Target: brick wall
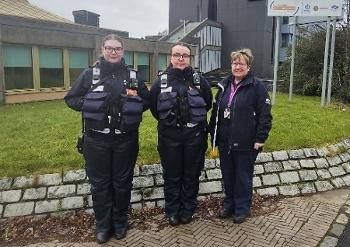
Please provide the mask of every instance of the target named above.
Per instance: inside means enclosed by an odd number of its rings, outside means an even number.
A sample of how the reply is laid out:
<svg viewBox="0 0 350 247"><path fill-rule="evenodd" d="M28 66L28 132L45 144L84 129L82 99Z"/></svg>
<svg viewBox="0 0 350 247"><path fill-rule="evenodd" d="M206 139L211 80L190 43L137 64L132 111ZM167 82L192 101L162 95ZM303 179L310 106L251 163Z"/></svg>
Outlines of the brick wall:
<svg viewBox="0 0 350 247"><path fill-rule="evenodd" d="M257 158L254 172L253 183L254 192L266 196L296 196L325 191L343 187L350 186L350 138L342 142L323 148L316 149L312 148L293 150L260 153ZM8 217L52 213L81 209L91 211L92 203L89 183L85 171L82 169L58 173L34 176L7 178L0 178L0 219ZM135 167L131 203L133 208L164 206L162 167L158 164ZM199 196L214 194L222 195L223 190L219 159L207 159L200 177Z"/></svg>

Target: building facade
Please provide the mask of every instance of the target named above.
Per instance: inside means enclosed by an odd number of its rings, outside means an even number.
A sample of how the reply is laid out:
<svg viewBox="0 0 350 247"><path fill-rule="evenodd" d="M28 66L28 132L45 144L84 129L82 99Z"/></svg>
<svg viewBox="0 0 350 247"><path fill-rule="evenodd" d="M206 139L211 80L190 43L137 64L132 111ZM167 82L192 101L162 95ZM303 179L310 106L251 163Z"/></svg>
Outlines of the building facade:
<svg viewBox="0 0 350 247"><path fill-rule="evenodd" d="M222 32L221 65L224 68L230 68L230 51L246 47L251 49L255 57L252 68L255 74L261 77L270 77L272 73L274 34L274 18L267 16L267 1L263 0L197 0L188 1L186 0L170 0L169 5L169 32L181 24L178 20L201 21L207 18L217 22L221 24Z"/></svg>
<svg viewBox="0 0 350 247"><path fill-rule="evenodd" d="M98 59L101 53L101 40L106 34L115 33L123 38L125 45L125 59L127 64L138 71L140 77L147 82L152 82L156 77L158 71L166 68L169 61L168 55L172 44L167 42L145 40L141 39L129 38L128 32L107 29L77 24L31 5L27 0L1 0L0 5L0 102L3 104L42 100L61 99L81 72ZM192 46L192 54L196 55L196 47Z"/></svg>

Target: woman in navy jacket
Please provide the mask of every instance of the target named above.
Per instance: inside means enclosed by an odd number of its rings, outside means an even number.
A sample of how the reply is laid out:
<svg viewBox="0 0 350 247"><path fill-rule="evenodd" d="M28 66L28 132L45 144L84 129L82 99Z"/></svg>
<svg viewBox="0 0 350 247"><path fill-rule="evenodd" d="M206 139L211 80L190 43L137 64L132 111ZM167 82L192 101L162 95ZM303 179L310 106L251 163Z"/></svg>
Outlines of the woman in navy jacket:
<svg viewBox="0 0 350 247"><path fill-rule="evenodd" d="M231 66L232 74L221 81L218 85L219 89L217 93L210 121L210 130L213 142L213 146L217 146L219 150L220 162L224 185L225 193L224 203L219 215L220 218L226 218L232 215L234 223L242 223L250 214L250 209L252 202L252 182L254 167L254 163L258 153L262 148L268 136L272 124L271 106L269 96L265 86L260 80L250 74L251 65L253 57L250 49L242 49L231 53Z"/></svg>

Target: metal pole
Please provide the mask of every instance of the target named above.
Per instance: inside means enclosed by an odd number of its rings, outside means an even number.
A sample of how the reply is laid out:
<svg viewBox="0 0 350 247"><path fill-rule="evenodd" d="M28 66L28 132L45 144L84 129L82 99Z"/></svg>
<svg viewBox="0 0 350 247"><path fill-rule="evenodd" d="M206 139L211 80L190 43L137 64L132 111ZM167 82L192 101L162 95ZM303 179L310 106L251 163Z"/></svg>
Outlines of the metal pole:
<svg viewBox="0 0 350 247"><path fill-rule="evenodd" d="M291 61L290 79L289 96L289 102L293 101L292 100L293 89L294 75L294 70L295 58L295 54L296 36L297 20L297 16L294 16L293 20L294 22L292 35L292 44Z"/></svg>
<svg viewBox="0 0 350 247"><path fill-rule="evenodd" d="M280 17L278 16L276 16L276 25L275 36L275 40L274 59L274 72L273 85L272 102L271 100L272 105L274 105L276 100L276 94L277 82L278 72L279 54L279 50L280 32Z"/></svg>
<svg viewBox="0 0 350 247"><path fill-rule="evenodd" d="M322 86L321 103L321 107L324 107L325 103L325 95L326 87L327 73L328 61L329 45L330 27L330 17L328 17L327 20L327 28L325 45L324 56L324 62L323 73Z"/></svg>
<svg viewBox="0 0 350 247"><path fill-rule="evenodd" d="M327 105L329 105L331 100L332 81L332 76L334 59L335 45L336 27L336 19L334 19L333 22L332 26L333 26L332 32L331 45L330 63L329 68L328 82L327 97Z"/></svg>

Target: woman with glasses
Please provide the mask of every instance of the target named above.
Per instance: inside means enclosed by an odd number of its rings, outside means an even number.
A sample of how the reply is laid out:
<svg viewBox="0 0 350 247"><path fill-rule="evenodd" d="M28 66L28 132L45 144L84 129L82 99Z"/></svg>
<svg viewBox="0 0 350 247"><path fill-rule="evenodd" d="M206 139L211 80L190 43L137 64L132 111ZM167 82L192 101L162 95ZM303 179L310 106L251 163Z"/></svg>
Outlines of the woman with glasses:
<svg viewBox="0 0 350 247"><path fill-rule="evenodd" d="M210 87L207 81L197 72L190 65L190 59L191 51L188 45L181 43L177 43L171 49L170 65L168 67L153 84L151 89L150 104L150 109L153 115L158 121L158 149L163 169L165 204L165 211L170 225L187 224L191 222L197 205L197 198L199 186L199 176L204 164L204 158L207 147L207 111L211 108L212 100L212 96Z"/></svg>
<svg viewBox="0 0 350 247"><path fill-rule="evenodd" d="M238 224L244 222L246 218L250 215L250 209L252 202L252 183L254 163L258 153L262 148L268 136L272 123L271 106L269 96L264 84L250 73L253 56L250 49L242 49L231 53L231 68L232 74L221 81L218 85L219 89L216 96L210 121L210 132L212 136L213 146L218 146L225 192L224 203L219 215L220 218L227 218L233 216L233 221Z"/></svg>
<svg viewBox="0 0 350 247"><path fill-rule="evenodd" d="M102 40L102 55L94 67L84 70L65 97L65 101L69 107L77 111L82 111L84 130L83 153L86 163L86 171L90 181L93 205L96 221L96 238L98 243L106 243L113 234L116 239L121 239L126 236L128 221L127 213L130 202L133 174L135 164L139 149L138 138L138 128L144 111L148 108L149 92L143 81L137 80L135 71L129 70L123 57L123 43L120 37L110 33Z"/></svg>

